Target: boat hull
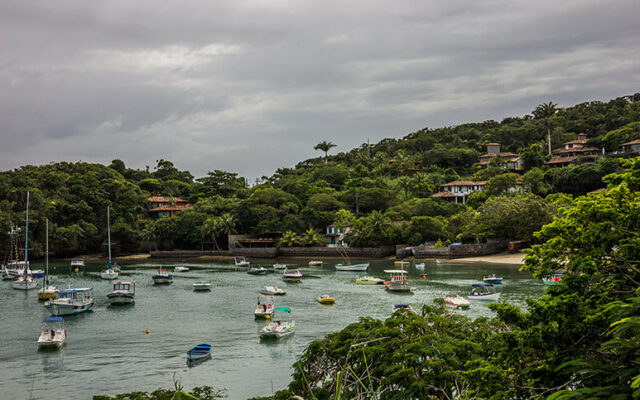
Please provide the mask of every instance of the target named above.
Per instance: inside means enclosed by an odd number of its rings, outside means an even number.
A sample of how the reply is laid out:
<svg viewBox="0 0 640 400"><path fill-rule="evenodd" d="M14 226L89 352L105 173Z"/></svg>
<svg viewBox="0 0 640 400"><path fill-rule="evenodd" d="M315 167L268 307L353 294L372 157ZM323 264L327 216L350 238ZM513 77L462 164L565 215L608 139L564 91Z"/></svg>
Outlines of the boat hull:
<svg viewBox="0 0 640 400"><path fill-rule="evenodd" d="M368 267L369 267L369 263L364 263L366 264L343 265L336 265L335 267L337 271L357 271L362 272L367 271Z"/></svg>
<svg viewBox="0 0 640 400"><path fill-rule="evenodd" d="M295 331L295 325L290 325L292 326L282 329L278 329L271 326L275 323L270 323L267 327L263 328L259 333L260 339L279 339L288 336L292 335Z"/></svg>
<svg viewBox="0 0 640 400"><path fill-rule="evenodd" d="M107 296L111 305L123 305L134 304L135 302L135 295L130 293L108 293Z"/></svg>
<svg viewBox="0 0 640 400"><path fill-rule="evenodd" d="M39 283L35 280L29 280L29 279L25 281L23 280L16 280L12 282L12 285L13 289L22 290L29 290L37 288L38 284Z"/></svg>
<svg viewBox="0 0 640 400"><path fill-rule="evenodd" d="M247 271L247 274L258 275L262 275L266 273L266 269L262 268L252 268Z"/></svg>
<svg viewBox="0 0 640 400"><path fill-rule="evenodd" d="M90 302L83 304L63 304L49 303L45 305L48 310L52 316L64 316L80 314L89 310L93 307L95 301L91 300Z"/></svg>
<svg viewBox="0 0 640 400"><path fill-rule="evenodd" d="M498 285L502 284L503 279L502 278L498 278L496 279L483 279L484 283L489 283L494 285Z"/></svg>
<svg viewBox="0 0 640 400"><path fill-rule="evenodd" d="M57 293L55 288L47 290L45 290L41 289L38 293L38 299L41 300L47 300L54 299L57 297Z"/></svg>
<svg viewBox="0 0 640 400"><path fill-rule="evenodd" d="M389 291L396 292L407 292L411 291L411 283L407 281L403 281L405 282L385 282L385 289Z"/></svg>
<svg viewBox="0 0 640 400"><path fill-rule="evenodd" d="M153 279L153 283L156 285L161 285L172 284L173 282L173 278L171 277L155 277L155 276L151 279Z"/></svg>
<svg viewBox="0 0 640 400"><path fill-rule="evenodd" d="M492 293L488 294L484 294L468 295L468 300L487 301L498 301L500 298L500 293Z"/></svg>
<svg viewBox="0 0 640 400"><path fill-rule="evenodd" d="M102 271L100 275L102 279L110 280L114 280L118 278L118 273L114 271L115 272L110 272Z"/></svg>

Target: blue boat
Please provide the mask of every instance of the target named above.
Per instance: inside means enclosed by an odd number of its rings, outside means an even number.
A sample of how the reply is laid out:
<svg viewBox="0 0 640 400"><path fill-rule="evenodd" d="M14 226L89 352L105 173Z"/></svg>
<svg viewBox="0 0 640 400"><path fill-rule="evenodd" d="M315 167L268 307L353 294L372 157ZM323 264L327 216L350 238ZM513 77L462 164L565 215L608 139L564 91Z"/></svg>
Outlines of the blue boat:
<svg viewBox="0 0 640 400"><path fill-rule="evenodd" d="M483 282L485 283L489 283L494 285L498 285L502 284L503 279L502 277L498 277L494 274L491 275L483 278Z"/></svg>
<svg viewBox="0 0 640 400"><path fill-rule="evenodd" d="M187 361L194 361L201 360L210 356L212 346L208 344L200 344L187 351Z"/></svg>

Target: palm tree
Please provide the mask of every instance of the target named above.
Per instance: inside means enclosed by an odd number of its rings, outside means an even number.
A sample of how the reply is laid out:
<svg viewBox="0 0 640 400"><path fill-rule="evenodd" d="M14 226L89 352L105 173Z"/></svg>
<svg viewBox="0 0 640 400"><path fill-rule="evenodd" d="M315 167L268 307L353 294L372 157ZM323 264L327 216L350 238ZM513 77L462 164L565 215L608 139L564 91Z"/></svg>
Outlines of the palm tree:
<svg viewBox="0 0 640 400"><path fill-rule="evenodd" d="M323 242L319 235L314 229L310 228L310 229L306 231L300 240L304 245L309 246L321 245Z"/></svg>
<svg viewBox="0 0 640 400"><path fill-rule="evenodd" d="M204 222L201 228L201 233L203 237L210 237L213 241L217 250L221 249L218 245L217 240L218 235L221 233L221 225L219 217L210 217Z"/></svg>
<svg viewBox="0 0 640 400"><path fill-rule="evenodd" d="M373 237L379 235L385 239L389 237L391 230L394 226L391 220L383 213L381 211L373 210L366 218L364 230L369 237Z"/></svg>
<svg viewBox="0 0 640 400"><path fill-rule="evenodd" d="M404 198L407 199L409 198L408 194L410 190L413 183L413 181L410 177L406 176L401 176L396 179L396 180L395 184L397 188L402 190L404 195Z"/></svg>
<svg viewBox="0 0 640 400"><path fill-rule="evenodd" d="M229 213L226 213L218 218L220 230L220 233L225 234L227 241L227 248L228 246L228 236L231 234L235 234L236 232L235 228L236 222L235 218Z"/></svg>
<svg viewBox="0 0 640 400"><path fill-rule="evenodd" d="M282 236L278 242L278 246L287 247L292 247L299 243L299 239L296 233L290 230L287 230Z"/></svg>
<svg viewBox="0 0 640 400"><path fill-rule="evenodd" d="M533 112L534 118L537 119L546 119L547 130L548 152L550 156L552 154L550 133L551 129L551 119L556 113L558 111L556 107L558 105L551 102L547 103L543 103L537 106Z"/></svg>
<svg viewBox="0 0 640 400"><path fill-rule="evenodd" d="M328 162L327 154L330 149L337 146L334 143L325 141L323 141L315 146L314 145L314 150L320 150L324 152L325 154L325 164L329 163Z"/></svg>

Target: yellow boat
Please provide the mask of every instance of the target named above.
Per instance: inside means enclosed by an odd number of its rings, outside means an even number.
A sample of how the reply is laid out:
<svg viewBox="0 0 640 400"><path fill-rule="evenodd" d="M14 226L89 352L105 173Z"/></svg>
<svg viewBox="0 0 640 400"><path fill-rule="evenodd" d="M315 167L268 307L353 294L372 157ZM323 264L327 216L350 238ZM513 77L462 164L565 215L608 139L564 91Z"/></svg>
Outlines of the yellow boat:
<svg viewBox="0 0 640 400"><path fill-rule="evenodd" d="M335 303L335 299L334 298L327 295L324 295L317 299L317 301L321 304L333 304Z"/></svg>

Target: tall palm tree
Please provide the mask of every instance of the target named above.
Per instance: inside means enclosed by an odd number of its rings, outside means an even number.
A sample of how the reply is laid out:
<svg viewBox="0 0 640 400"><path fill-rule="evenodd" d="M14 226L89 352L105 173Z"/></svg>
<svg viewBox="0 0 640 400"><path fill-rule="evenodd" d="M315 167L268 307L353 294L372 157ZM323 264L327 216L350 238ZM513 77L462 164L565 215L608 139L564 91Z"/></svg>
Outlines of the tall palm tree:
<svg viewBox="0 0 640 400"><path fill-rule="evenodd" d="M323 244L323 242L319 235L314 229L310 228L310 229L306 231L300 239L303 244L307 246L314 246Z"/></svg>
<svg viewBox="0 0 640 400"><path fill-rule="evenodd" d="M204 222L201 228L201 233L203 237L210 237L213 241L217 250L221 249L218 245L217 240L218 235L222 232L221 231L220 217L210 217Z"/></svg>
<svg viewBox="0 0 640 400"><path fill-rule="evenodd" d="M365 227L365 231L370 235L374 235L377 233L381 234L382 237L386 238L389 234L394 225L390 219L381 211L373 210L366 218Z"/></svg>
<svg viewBox="0 0 640 400"><path fill-rule="evenodd" d="M287 230L278 241L278 245L284 247L292 247L299 243L299 238L296 233L290 230Z"/></svg>
<svg viewBox="0 0 640 400"><path fill-rule="evenodd" d="M533 114L535 119L545 119L547 127L548 154L550 155L552 154L550 133L551 129L551 120L558 110L556 107L558 105L551 102L547 103L543 103L539 105L534 109Z"/></svg>
<svg viewBox="0 0 640 400"><path fill-rule="evenodd" d="M328 162L327 154L330 149L337 146L334 143L325 141L323 141L315 146L314 145L314 150L320 150L324 152L325 154L325 164L329 163Z"/></svg>
<svg viewBox="0 0 640 400"><path fill-rule="evenodd" d="M218 218L220 230L220 233L225 234L227 242L227 248L228 246L228 238L230 234L236 233L235 227L236 221L234 217L230 213L226 213Z"/></svg>

